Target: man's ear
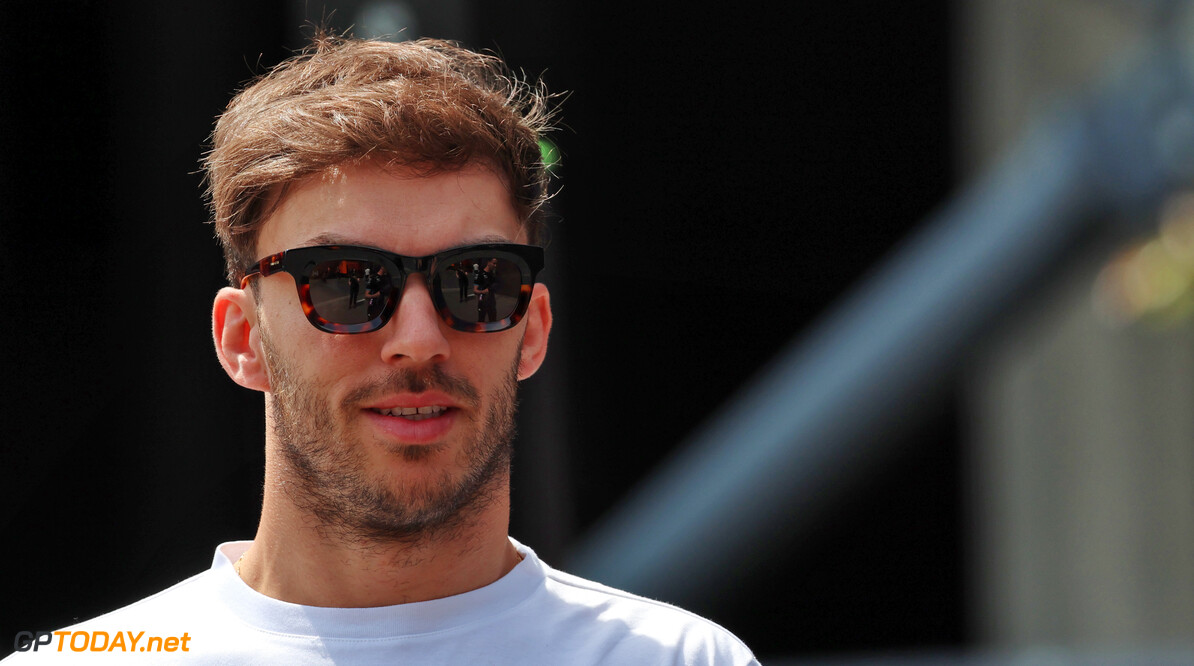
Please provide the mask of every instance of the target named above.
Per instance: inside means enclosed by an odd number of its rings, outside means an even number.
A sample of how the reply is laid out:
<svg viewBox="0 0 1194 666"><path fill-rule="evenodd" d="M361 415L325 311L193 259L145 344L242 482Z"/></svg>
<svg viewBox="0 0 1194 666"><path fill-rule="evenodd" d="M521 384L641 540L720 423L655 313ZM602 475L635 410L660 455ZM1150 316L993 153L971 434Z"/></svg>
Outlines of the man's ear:
<svg viewBox="0 0 1194 666"><path fill-rule="evenodd" d="M267 392L271 389L261 347L254 301L249 291L225 286L216 295L213 307L213 336L217 355L222 366L234 382L247 388Z"/></svg>
<svg viewBox="0 0 1194 666"><path fill-rule="evenodd" d="M535 283L531 300L524 318L525 326L518 369L518 380L523 380L531 376L539 369L546 355L548 339L552 323L552 316L550 304L550 296L547 286L541 283Z"/></svg>

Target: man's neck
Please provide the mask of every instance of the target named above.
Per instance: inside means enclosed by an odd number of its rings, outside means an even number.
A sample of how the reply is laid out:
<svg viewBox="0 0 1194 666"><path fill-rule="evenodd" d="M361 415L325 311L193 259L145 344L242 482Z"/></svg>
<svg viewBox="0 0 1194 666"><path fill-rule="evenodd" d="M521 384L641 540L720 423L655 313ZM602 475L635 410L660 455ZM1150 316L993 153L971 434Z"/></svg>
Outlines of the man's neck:
<svg viewBox="0 0 1194 666"><path fill-rule="evenodd" d="M399 542L355 541L333 536L310 516L283 499L267 494L262 517L254 543L238 564L237 571L248 585L266 596L301 605L329 607L373 607L429 600L460 594L490 584L508 573L522 558L507 537L509 508L508 493L501 493L503 500L490 502L459 529L450 534Z"/></svg>

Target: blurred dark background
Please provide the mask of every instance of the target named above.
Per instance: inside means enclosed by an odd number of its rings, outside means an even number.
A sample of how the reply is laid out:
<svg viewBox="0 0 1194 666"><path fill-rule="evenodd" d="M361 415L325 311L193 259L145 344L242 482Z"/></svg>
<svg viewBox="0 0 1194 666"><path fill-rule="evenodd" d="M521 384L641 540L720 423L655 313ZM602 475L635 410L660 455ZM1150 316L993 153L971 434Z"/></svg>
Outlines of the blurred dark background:
<svg viewBox="0 0 1194 666"><path fill-rule="evenodd" d="M540 442L516 457L514 535L559 564L569 545L862 276L952 191L949 4L936 0L915 4L857 2L720 5L682 3L456 2L469 19L458 34L442 34L427 20L423 32L498 51L511 64L568 93L555 142L563 152L548 274L559 326L544 374L527 382L520 429ZM198 161L216 115L238 87L304 44L292 2L76 2L7 5L0 101L0 252L7 270L4 429L9 434L0 457L0 517L10 564L0 610L0 654L8 653L16 631L56 628L136 600L206 568L218 542L253 536L259 509L263 456L261 398L229 382L214 358L209 329L210 300L222 283L222 262L202 200ZM944 390L910 405L917 415L881 471L804 533L776 541L727 591L692 608L738 633L762 658L858 651L961 648L973 641L964 572L964 517L956 397Z"/></svg>

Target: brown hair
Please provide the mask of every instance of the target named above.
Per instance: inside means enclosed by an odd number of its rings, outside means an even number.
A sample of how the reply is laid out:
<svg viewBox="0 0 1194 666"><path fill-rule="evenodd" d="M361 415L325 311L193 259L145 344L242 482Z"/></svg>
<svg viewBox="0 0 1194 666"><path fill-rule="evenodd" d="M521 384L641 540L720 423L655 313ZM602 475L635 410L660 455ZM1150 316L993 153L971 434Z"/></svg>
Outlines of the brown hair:
<svg viewBox="0 0 1194 666"><path fill-rule="evenodd" d="M513 76L499 58L469 50L451 42L426 39L398 43L320 35L302 52L280 64L236 95L216 123L211 149L203 161L214 224L225 255L228 278L235 286L254 257L257 233L289 183L342 164L374 159L390 166L413 167L426 174L480 163L494 166L510 187L513 204L533 244L542 234L542 207L548 196L548 177L538 142L549 126L548 96L541 83L530 84Z"/></svg>

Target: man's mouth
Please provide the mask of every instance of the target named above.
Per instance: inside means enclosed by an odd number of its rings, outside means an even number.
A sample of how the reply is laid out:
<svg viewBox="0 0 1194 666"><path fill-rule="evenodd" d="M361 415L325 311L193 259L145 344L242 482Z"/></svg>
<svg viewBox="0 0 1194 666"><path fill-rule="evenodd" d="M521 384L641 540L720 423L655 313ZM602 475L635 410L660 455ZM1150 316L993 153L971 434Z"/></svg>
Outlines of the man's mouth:
<svg viewBox="0 0 1194 666"><path fill-rule="evenodd" d="M397 407L390 409L371 409L370 411L386 416L400 417L412 421L418 421L426 419L433 418L443 415L450 407L436 405L417 407Z"/></svg>

